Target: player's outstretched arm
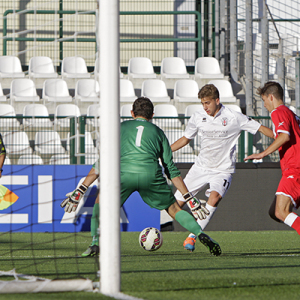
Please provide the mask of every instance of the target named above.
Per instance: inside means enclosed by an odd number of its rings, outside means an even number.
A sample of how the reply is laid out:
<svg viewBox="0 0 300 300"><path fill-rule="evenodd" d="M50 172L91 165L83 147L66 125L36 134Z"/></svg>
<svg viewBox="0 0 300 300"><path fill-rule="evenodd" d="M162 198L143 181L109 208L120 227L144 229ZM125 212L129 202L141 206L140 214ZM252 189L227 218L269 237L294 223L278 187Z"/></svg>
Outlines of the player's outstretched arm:
<svg viewBox="0 0 300 300"><path fill-rule="evenodd" d="M273 131L269 128L265 126L261 125L258 131L265 135L266 136L274 139L275 138L274 135Z"/></svg>
<svg viewBox="0 0 300 300"><path fill-rule="evenodd" d="M99 175L94 168L91 168L91 169L83 182L84 185L88 187L99 177Z"/></svg>
<svg viewBox="0 0 300 300"><path fill-rule="evenodd" d="M278 136L270 146L262 152L261 153L253 154L244 158L244 161L249 160L257 159L261 159L266 156L274 152L278 149L284 144L290 140L290 136L288 134L284 133L279 133L279 135Z"/></svg>
<svg viewBox="0 0 300 300"><path fill-rule="evenodd" d="M99 176L99 175L93 167L90 171L83 182L78 188L73 191L66 194L67 198L63 201L61 203L61 207L64 208L65 212L69 212L70 213L76 211L78 205L80 201L84 196L84 195L88 188Z"/></svg>
<svg viewBox="0 0 300 300"><path fill-rule="evenodd" d="M171 145L172 152L174 152L180 149L188 144L191 140L187 138L184 136L182 137L176 141Z"/></svg>
<svg viewBox="0 0 300 300"><path fill-rule="evenodd" d="M199 200L190 193L187 188L181 176L177 176L179 177L172 178L172 182L175 186L182 194L188 206L196 219L200 219L201 220L206 218L206 216L210 214L210 213L204 205L201 205L201 201Z"/></svg>

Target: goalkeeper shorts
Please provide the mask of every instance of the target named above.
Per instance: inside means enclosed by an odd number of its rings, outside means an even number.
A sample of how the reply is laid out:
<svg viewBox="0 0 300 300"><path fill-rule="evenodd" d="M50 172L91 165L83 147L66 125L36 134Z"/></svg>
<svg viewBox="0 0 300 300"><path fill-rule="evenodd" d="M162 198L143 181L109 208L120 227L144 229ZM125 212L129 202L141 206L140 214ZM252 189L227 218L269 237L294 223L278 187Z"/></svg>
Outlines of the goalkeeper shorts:
<svg viewBox="0 0 300 300"><path fill-rule="evenodd" d="M176 201L171 189L168 185L160 170L160 172L151 172L151 170L147 169L147 172L135 173L125 172L121 172L121 206L133 192L137 191L140 195L144 202L153 208L160 210L166 209Z"/></svg>

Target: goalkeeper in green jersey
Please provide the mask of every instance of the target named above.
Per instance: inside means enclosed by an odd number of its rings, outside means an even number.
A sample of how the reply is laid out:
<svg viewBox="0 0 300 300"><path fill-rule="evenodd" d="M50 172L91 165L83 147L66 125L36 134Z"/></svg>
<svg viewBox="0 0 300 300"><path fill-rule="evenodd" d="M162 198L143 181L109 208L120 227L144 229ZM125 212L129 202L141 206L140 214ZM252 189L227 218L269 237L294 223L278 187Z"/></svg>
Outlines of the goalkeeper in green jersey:
<svg viewBox="0 0 300 300"><path fill-rule="evenodd" d="M176 200L162 173L162 169L159 163L159 159L161 160L165 173L179 191L181 192L193 214L205 219L208 212L201 204L187 189L182 179L180 172L175 165L172 158L172 151L168 141L163 131L158 127L150 122L153 116L154 107L151 101L147 98L142 97L135 100L131 114L134 119L128 121L122 122L121 127L121 207L133 192L138 191L144 202L153 208L160 210L165 209L172 218L177 220L182 226L197 236L202 244L208 248L211 254L217 256L221 254L221 249L218 243L213 240L203 232L193 216L181 209ZM99 165L94 165L83 184L66 198L60 205L68 212L75 211L80 200L82 198L88 187L98 176L99 172ZM99 225L99 194L93 210L91 225L92 236L96 232ZM93 242L82 256L91 256L99 253L99 243Z"/></svg>

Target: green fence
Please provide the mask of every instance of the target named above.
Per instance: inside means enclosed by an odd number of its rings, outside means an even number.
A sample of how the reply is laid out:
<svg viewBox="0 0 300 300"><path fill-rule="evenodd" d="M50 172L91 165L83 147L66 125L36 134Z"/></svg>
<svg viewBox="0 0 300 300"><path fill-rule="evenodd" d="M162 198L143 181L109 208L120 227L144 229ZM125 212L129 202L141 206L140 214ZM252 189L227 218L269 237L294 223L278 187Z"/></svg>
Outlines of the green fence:
<svg viewBox="0 0 300 300"><path fill-rule="evenodd" d="M96 43L95 32L89 31L76 33L75 31L71 34L65 32L70 31L70 26L63 17L65 15L87 15L91 15L94 19L92 23L96 24L95 11L56 10L10 10L5 11L3 18L3 55L8 55L12 52L8 48L8 42L36 43L43 42L44 46L39 45L35 51L40 51L38 55L53 57L58 57L60 61L66 56L72 56L70 50L64 50L64 43L76 42L82 44L93 43L94 54L96 53ZM128 43L139 43L138 49L141 51L144 46L141 44L146 44L144 51L149 51L148 43L152 44L156 43L163 44L173 43L175 45L171 48L176 48L175 44L179 42L182 43L188 43L192 42L196 43L195 50L195 57L202 57L202 45L201 41L202 37L201 18L200 12L196 11L121 11L119 16L143 17L142 21L139 19L136 24L140 24L131 29L133 20L125 22L120 28L120 43L124 45ZM29 28L25 27L21 32L16 31L14 36L8 36L8 29L15 30L9 26L14 26L14 23L9 25L7 16L14 13L29 15L58 15L57 24L51 24L53 30L47 30L42 34L35 34L35 28ZM164 18L168 16L177 16L180 15L195 15L195 32L194 37L186 36L176 37L174 26L174 20L161 20L161 24L157 24L157 20L152 22L151 26L145 21L146 28L153 28L158 25L161 31L147 30L148 33L135 34L136 28L143 26L138 22L141 22L147 17L164 16ZM57 49L52 45L48 50L45 46L48 42L50 46L54 42L60 44ZM121 65L123 57L127 56L122 53L130 50L125 47L121 51ZM84 53L80 53L81 50L76 48L76 54L85 57ZM166 34L164 28L169 27ZM24 50L31 47L23 46ZM170 51L169 46L166 46L166 50ZM60 54L52 52L58 50ZM174 56L170 53L166 56ZM159 51L158 46L157 49L152 51ZM68 53L64 56L64 51ZM92 59L94 64L94 55ZM159 56L159 62L162 60ZM143 56L141 52L139 56ZM58 30L53 29L58 27ZM87 34L91 37L86 37ZM128 63L128 58L125 62ZM80 29L80 22L78 26Z"/></svg>

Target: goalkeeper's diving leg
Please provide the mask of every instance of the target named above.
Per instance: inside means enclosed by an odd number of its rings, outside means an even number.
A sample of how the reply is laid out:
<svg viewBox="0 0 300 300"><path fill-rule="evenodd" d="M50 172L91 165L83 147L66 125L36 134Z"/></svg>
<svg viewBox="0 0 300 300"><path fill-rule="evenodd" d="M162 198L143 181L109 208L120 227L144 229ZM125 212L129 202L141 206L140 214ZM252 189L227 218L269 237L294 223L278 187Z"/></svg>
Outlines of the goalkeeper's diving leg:
<svg viewBox="0 0 300 300"><path fill-rule="evenodd" d="M93 211L91 219L91 230L92 242L90 246L88 247L86 251L81 254L82 257L93 256L99 254L99 193L98 195L93 208Z"/></svg>
<svg viewBox="0 0 300 300"><path fill-rule="evenodd" d="M84 196L88 188L99 176L99 172L95 168L95 163L81 185L75 190L71 192L66 195L67 198L61 203L61 207L68 213L75 212L80 201ZM88 248L82 255L84 257L97 255L99 252L99 235L98 231L99 225L99 193L98 193L93 209L91 221L91 234L93 238L91 245Z"/></svg>

